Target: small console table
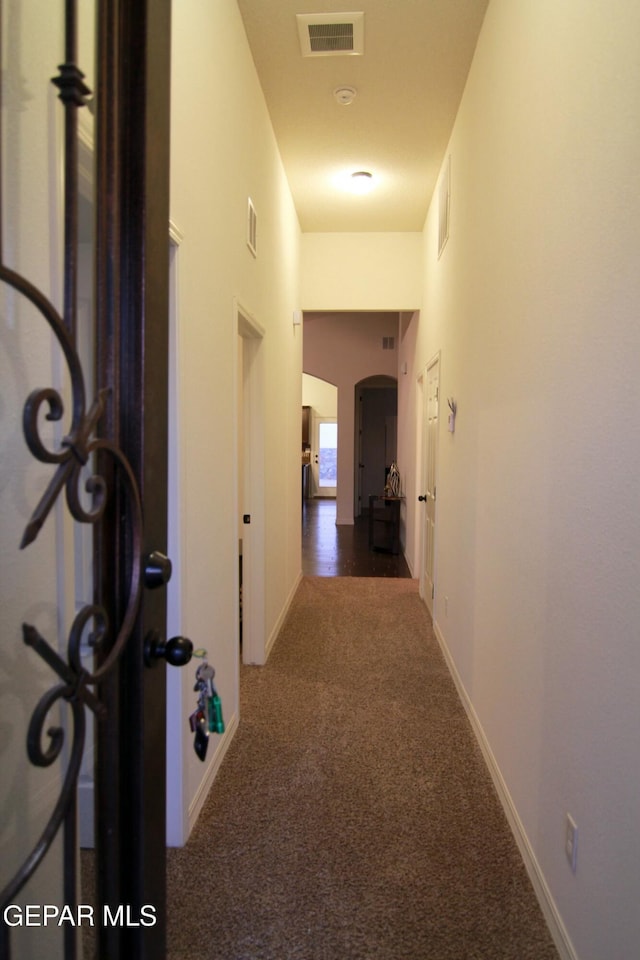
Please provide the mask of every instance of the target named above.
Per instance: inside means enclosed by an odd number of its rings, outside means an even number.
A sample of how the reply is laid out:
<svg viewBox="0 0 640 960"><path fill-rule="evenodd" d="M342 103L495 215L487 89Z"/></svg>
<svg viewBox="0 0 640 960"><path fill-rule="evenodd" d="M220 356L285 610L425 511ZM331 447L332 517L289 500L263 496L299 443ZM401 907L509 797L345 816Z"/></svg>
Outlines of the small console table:
<svg viewBox="0 0 640 960"><path fill-rule="evenodd" d="M397 555L400 551L400 510L403 497L392 497L381 495L369 495L369 549L389 552Z"/></svg>

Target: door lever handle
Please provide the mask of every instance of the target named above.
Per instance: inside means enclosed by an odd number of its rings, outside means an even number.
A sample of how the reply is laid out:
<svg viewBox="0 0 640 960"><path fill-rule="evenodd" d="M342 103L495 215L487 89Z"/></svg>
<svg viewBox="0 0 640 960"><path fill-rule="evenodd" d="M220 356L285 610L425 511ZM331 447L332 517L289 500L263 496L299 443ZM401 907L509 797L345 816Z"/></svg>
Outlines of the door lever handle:
<svg viewBox="0 0 640 960"><path fill-rule="evenodd" d="M165 641L157 630L151 630L145 639L144 650L144 663L149 667L155 666L159 659L164 659L173 666L179 667L187 665L193 656L193 643L189 639L178 636Z"/></svg>
<svg viewBox="0 0 640 960"><path fill-rule="evenodd" d="M419 495L418 497L418 501L423 502L427 501L428 497L428 495Z"/></svg>

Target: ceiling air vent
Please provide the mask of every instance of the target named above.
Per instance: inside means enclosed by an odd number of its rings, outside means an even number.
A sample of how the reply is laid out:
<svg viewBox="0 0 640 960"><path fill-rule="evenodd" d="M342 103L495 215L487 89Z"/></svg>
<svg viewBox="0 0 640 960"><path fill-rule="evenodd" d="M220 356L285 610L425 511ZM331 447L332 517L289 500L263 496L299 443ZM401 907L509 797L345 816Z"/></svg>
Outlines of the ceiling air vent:
<svg viewBox="0 0 640 960"><path fill-rule="evenodd" d="M330 13L326 14L296 14L302 57L359 55L363 54L364 22L364 13Z"/></svg>

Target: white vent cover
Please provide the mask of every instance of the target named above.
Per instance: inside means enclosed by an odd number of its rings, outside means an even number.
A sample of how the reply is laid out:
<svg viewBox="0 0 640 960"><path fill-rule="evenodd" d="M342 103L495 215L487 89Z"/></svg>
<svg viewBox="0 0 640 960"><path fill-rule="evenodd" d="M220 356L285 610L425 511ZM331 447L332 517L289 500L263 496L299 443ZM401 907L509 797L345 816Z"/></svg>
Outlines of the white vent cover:
<svg viewBox="0 0 640 960"><path fill-rule="evenodd" d="M448 156L442 174L438 190L439 194L439 227L438 250L438 258L441 256L449 236L450 194L451 160L450 156Z"/></svg>
<svg viewBox="0 0 640 960"><path fill-rule="evenodd" d="M303 57L361 55L364 51L364 13L322 13L318 14L296 14L302 54Z"/></svg>
<svg viewBox="0 0 640 960"><path fill-rule="evenodd" d="M247 245L253 256L257 258L257 216L254 204L250 198L248 198L247 209L247 235L246 239Z"/></svg>
<svg viewBox="0 0 640 960"><path fill-rule="evenodd" d="M388 337L382 337L382 350L395 350L395 339L392 335Z"/></svg>

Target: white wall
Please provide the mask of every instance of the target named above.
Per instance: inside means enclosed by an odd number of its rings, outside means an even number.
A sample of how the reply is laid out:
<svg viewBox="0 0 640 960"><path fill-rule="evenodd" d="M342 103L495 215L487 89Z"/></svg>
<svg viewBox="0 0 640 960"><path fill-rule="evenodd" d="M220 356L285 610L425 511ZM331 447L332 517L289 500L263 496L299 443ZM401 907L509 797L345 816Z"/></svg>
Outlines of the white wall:
<svg viewBox="0 0 640 960"><path fill-rule="evenodd" d="M437 211L432 207L424 230L424 311L416 337L416 369L441 350L441 397L454 396L459 404L455 435L440 417L435 622L537 867L555 908L563 954L587 960L624 960L637 955L640 938L640 764L638 760L640 649L640 514L638 510L640 463L640 271L637 264L640 245L640 58L640 6L631 0L493 1L488 11L450 145L452 181L450 238L440 261L436 257ZM573 875L564 852L566 812L573 816L579 827L577 870ZM403 409L415 408L416 381L407 376Z"/></svg>
<svg viewBox="0 0 640 960"><path fill-rule="evenodd" d="M307 233L302 235L301 262L301 305L308 311L329 310L349 311L412 310L420 306L422 293L421 280L421 260L422 238L420 233Z"/></svg>
<svg viewBox="0 0 640 960"><path fill-rule="evenodd" d="M272 638L300 576L300 431L302 334L292 323L292 312L299 307L299 227L235 0L203 5L195 0L183 0L173 8L171 216L184 238L179 248L179 337L178 396L181 461L181 555L176 567L183 632L209 652L230 733L238 717L237 506L237 430L234 407L238 376L235 298L264 330L262 345L265 439L263 527L269 555L265 587L265 635ZM177 689L169 691L177 714L168 721L181 731L167 782L183 815L171 842L181 842L192 824L225 744L214 738L205 766L195 756L186 718L195 707L191 666L170 680ZM249 195L255 204L258 220L258 256L255 260L246 245L246 208Z"/></svg>
<svg viewBox="0 0 640 960"><path fill-rule="evenodd" d="M354 472L355 386L359 381L371 376L384 375L395 377L397 373L397 350L382 350L382 338L391 336L398 338L398 315L393 313L304 313L304 372L336 384L338 391L338 483L336 501L336 523L341 524L354 524Z"/></svg>

